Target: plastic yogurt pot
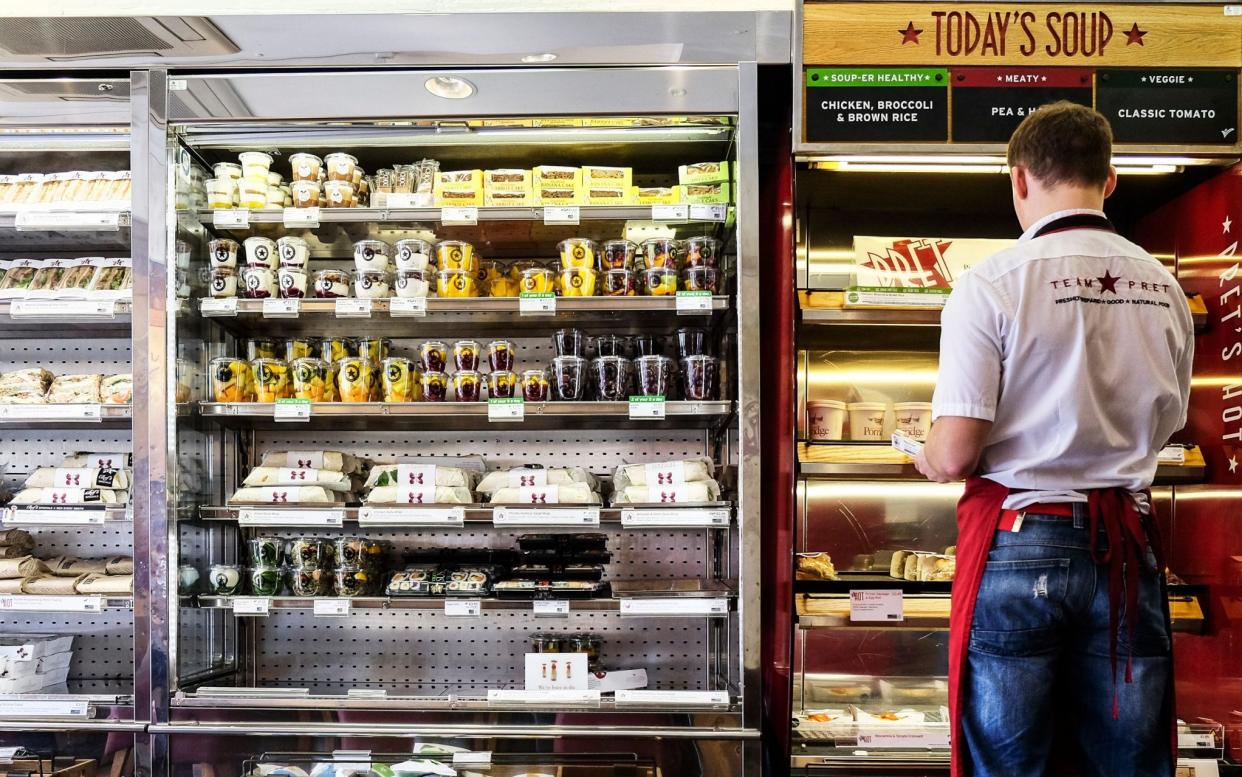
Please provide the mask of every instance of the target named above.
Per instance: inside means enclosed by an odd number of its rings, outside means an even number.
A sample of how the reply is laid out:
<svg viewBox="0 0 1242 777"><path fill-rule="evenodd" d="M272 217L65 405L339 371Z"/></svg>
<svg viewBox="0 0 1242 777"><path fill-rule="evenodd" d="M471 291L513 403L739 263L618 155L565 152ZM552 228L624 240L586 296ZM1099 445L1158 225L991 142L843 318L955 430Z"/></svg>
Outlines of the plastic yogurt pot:
<svg viewBox="0 0 1242 777"><path fill-rule="evenodd" d="M266 268L274 268L277 264L277 247L275 241L265 237L255 236L244 239L246 263L247 267Z"/></svg>
<svg viewBox="0 0 1242 777"><path fill-rule="evenodd" d="M288 267L305 268L309 258L309 245L304 239L294 236L283 236L276 241L280 267Z"/></svg>
<svg viewBox="0 0 1242 777"><path fill-rule="evenodd" d="M906 402L893 404L897 430L914 439L922 441L926 439L930 429L932 414L932 404L923 402Z"/></svg>
<svg viewBox="0 0 1242 777"><path fill-rule="evenodd" d="M884 439L884 423L887 410L887 403L864 402L848 403L848 409L850 421L850 439L857 441L878 441Z"/></svg>
<svg viewBox="0 0 1242 777"><path fill-rule="evenodd" d="M266 186L268 179L268 175L272 162L272 156L262 152L244 152L239 155L243 179L252 179Z"/></svg>
<svg viewBox="0 0 1242 777"><path fill-rule="evenodd" d="M812 441L837 441L842 440L844 423L847 410L846 403L834 400L816 400L807 402L807 430L808 438Z"/></svg>

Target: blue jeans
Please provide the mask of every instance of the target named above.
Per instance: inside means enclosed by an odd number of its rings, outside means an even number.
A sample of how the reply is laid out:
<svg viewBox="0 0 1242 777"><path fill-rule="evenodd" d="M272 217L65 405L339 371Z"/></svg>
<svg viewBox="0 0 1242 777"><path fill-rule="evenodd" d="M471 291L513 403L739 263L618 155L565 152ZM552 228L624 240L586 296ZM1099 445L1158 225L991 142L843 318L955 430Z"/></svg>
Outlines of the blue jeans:
<svg viewBox="0 0 1242 777"><path fill-rule="evenodd" d="M964 681L968 695L961 715L968 775L975 777L1047 777L1055 725L1063 739L1077 743L1079 752L1073 760L1085 777L1172 777L1168 721L1162 717L1172 677L1171 646L1161 575L1149 547L1146 551L1131 645L1126 622L1131 614L1122 612L1119 623L1117 673L1118 720L1112 718L1113 687L1109 656L1109 568L1092 561L1084 505L1071 517L1027 514L1018 532L998 531L990 550L974 613ZM1125 656L1132 655L1133 683L1125 683ZM1101 550L1108 546L1102 535L1097 544Z"/></svg>

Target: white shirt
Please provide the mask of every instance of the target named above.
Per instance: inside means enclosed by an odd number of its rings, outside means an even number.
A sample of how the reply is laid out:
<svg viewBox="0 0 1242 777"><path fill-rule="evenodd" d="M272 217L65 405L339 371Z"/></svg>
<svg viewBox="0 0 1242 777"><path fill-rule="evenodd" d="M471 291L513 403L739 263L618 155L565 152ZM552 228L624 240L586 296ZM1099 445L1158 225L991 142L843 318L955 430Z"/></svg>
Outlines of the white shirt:
<svg viewBox="0 0 1242 777"><path fill-rule="evenodd" d="M978 473L1018 491L1006 500L1005 507L1014 510L1038 502L1079 502L1087 499L1080 490L1121 486L1135 493L1149 487L1155 475L1158 452L1186 422L1193 351L1193 325L1186 297L1174 277L1152 256L1124 238L1103 230L1077 229L1032 237L1039 228L1056 218L1090 211L1061 211L1033 225L1016 246L998 253L960 276L943 311L939 374L933 400L933 417L960 416L993 421Z"/></svg>

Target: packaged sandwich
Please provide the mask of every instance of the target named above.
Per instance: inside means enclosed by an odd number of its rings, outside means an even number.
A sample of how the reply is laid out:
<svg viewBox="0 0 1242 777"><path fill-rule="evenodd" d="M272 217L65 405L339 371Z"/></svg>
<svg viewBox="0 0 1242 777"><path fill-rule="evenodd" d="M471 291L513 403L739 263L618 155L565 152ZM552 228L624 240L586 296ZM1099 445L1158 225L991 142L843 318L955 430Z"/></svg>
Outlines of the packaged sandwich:
<svg viewBox="0 0 1242 777"><path fill-rule="evenodd" d="M243 486L254 487L299 486L319 486L330 491L347 492L351 491L351 482L349 476L341 472L319 469L290 468L280 467L261 467L253 468L243 481Z"/></svg>
<svg viewBox="0 0 1242 777"><path fill-rule="evenodd" d="M97 375L62 375L54 378L45 400L50 404L73 404L100 403L100 387L103 376Z"/></svg>
<svg viewBox="0 0 1242 777"><path fill-rule="evenodd" d="M244 487L238 489L229 500L229 504L337 504L339 494L320 486Z"/></svg>
<svg viewBox="0 0 1242 777"><path fill-rule="evenodd" d="M294 450L292 451L267 451L263 453L260 467L283 467L328 470L350 474L361 472L361 464L354 455L337 451L317 450Z"/></svg>
<svg viewBox="0 0 1242 777"><path fill-rule="evenodd" d="M88 468L44 467L36 470L25 480L24 488L98 488L116 491L130 488L129 470L113 468Z"/></svg>
<svg viewBox="0 0 1242 777"><path fill-rule="evenodd" d="M495 470L486 474L475 489L482 494L489 495L503 488L515 488L554 485L566 485L574 483L585 483L593 490L598 491L598 482L594 476L581 467L520 467L504 470Z"/></svg>

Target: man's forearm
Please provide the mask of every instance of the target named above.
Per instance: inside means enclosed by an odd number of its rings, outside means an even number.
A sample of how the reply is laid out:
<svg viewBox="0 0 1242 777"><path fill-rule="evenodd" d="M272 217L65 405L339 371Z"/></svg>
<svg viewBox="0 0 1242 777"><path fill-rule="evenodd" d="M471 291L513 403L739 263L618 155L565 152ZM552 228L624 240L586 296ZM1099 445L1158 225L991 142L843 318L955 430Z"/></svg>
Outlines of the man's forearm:
<svg viewBox="0 0 1242 777"><path fill-rule="evenodd" d="M934 423L926 441L920 463L920 471L931 479L941 482L963 479L973 474L977 468L993 422L979 419L951 416L943 416Z"/></svg>

